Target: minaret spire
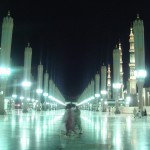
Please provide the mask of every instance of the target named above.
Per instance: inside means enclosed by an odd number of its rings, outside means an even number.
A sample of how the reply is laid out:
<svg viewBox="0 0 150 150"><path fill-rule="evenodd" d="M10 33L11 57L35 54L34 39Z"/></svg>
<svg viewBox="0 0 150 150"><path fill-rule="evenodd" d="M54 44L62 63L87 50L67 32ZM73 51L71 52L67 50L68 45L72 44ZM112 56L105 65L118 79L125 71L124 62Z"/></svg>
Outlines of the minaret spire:
<svg viewBox="0 0 150 150"><path fill-rule="evenodd" d="M8 11L8 16L10 16L10 11Z"/></svg>
<svg viewBox="0 0 150 150"><path fill-rule="evenodd" d="M107 75L107 89L108 95L108 99L111 99L111 77L110 64L108 64Z"/></svg>
<svg viewBox="0 0 150 150"><path fill-rule="evenodd" d="M137 14L137 19L141 19L139 17L139 14Z"/></svg>
<svg viewBox="0 0 150 150"><path fill-rule="evenodd" d="M135 71L135 56L134 41L134 36L132 27L130 27L130 32L129 39L130 47L129 51L130 55L130 59L129 66L130 70L129 85L129 94L132 94L130 95L135 94L136 94L136 78L134 73Z"/></svg>
<svg viewBox="0 0 150 150"><path fill-rule="evenodd" d="M120 40L119 41L119 45L120 59L120 75L121 89L120 93L121 91L120 95L122 99L123 97L123 86L124 88L123 81L123 67L122 54L122 50Z"/></svg>

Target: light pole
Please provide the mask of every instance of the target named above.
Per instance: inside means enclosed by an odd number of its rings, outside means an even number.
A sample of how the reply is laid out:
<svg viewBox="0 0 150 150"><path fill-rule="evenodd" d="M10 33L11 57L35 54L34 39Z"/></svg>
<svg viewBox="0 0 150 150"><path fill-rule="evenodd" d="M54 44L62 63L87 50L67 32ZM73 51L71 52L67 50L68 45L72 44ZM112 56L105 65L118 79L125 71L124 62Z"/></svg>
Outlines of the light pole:
<svg viewBox="0 0 150 150"><path fill-rule="evenodd" d="M143 22L139 17L139 15L137 15L137 19L133 22L134 40L135 54L135 74L137 82L138 91L139 99L139 109L142 113L143 109L143 98L142 96L144 83L146 75L145 64L145 53L144 36L144 26Z"/></svg>

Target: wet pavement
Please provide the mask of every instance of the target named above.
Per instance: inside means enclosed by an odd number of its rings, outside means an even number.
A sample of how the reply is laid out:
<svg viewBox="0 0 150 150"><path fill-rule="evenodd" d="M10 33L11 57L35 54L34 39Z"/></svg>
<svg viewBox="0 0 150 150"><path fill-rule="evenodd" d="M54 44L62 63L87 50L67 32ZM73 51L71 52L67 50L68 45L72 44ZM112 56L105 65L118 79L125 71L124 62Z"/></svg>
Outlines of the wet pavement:
<svg viewBox="0 0 150 150"><path fill-rule="evenodd" d="M150 150L150 116L145 117L141 118L134 118L132 114L112 114L99 112L85 111L81 111L82 124L83 130L83 134L79 135L72 135L69 137L65 137L62 133L63 128L62 117L64 113L64 110L52 111L46 111L40 112L32 111L24 115L20 110L16 111L13 111L4 116L0 115L0 150Z"/></svg>

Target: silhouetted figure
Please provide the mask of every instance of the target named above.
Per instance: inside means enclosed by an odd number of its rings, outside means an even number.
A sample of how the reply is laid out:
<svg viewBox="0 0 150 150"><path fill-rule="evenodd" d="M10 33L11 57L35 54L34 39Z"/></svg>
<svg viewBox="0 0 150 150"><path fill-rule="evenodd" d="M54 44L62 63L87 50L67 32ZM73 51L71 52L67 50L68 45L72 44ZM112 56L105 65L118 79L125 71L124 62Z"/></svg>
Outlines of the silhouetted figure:
<svg viewBox="0 0 150 150"><path fill-rule="evenodd" d="M78 127L79 131L79 134L82 134L82 130L81 121L81 117L80 116L81 112L78 106L76 106L76 109L74 111L74 119L75 127Z"/></svg>
<svg viewBox="0 0 150 150"><path fill-rule="evenodd" d="M144 116L147 116L147 112L145 108L144 112Z"/></svg>
<svg viewBox="0 0 150 150"><path fill-rule="evenodd" d="M65 112L63 121L64 121L66 129L66 136L71 135L69 134L73 131L76 135L76 132L74 126L74 112L70 104L69 103L66 107L66 111Z"/></svg>
<svg viewBox="0 0 150 150"><path fill-rule="evenodd" d="M135 107L133 110L133 113L135 119L137 115L137 111Z"/></svg>

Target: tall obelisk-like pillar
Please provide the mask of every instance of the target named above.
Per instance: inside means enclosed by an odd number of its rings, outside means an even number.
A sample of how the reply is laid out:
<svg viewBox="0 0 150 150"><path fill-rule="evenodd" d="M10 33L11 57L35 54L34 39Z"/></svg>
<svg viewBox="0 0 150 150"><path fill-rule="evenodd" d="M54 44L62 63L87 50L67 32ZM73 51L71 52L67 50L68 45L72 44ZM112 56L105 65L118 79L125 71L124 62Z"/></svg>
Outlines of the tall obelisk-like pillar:
<svg viewBox="0 0 150 150"><path fill-rule="evenodd" d="M101 102L102 107L102 111L105 112L106 110L105 104L106 100L106 93L107 95L106 86L106 75L107 77L106 73L107 71L106 66L102 65L104 66L101 66L101 90L102 104Z"/></svg>
<svg viewBox="0 0 150 150"><path fill-rule="evenodd" d="M38 101L37 107L37 111L40 111L41 109L41 95L43 92L42 86L43 84L43 66L40 61L40 64L38 66L38 72L37 85L37 90L36 90Z"/></svg>
<svg viewBox="0 0 150 150"><path fill-rule="evenodd" d="M24 94L23 107L23 111L24 113L28 112L28 103L27 99L30 98L30 94L31 78L31 68L32 52L32 47L31 49L29 42L28 45L25 49L24 56L24 84L25 82L23 89L24 87Z"/></svg>
<svg viewBox="0 0 150 150"><path fill-rule="evenodd" d="M113 98L114 98L116 103L115 107L116 107L115 113L117 114L120 113L119 109L119 105L120 91L121 86L120 79L120 52L118 48L117 49L117 45L116 47L113 51Z"/></svg>
<svg viewBox="0 0 150 150"><path fill-rule="evenodd" d="M139 17L139 15L137 15L137 19L133 22L133 27L134 39L135 55L135 63L136 77L138 89L139 101L139 108L142 112L143 110L143 98L142 96L144 83L146 75L145 64L145 52L144 35L144 28L143 19L142 21Z"/></svg>
<svg viewBox="0 0 150 150"><path fill-rule="evenodd" d="M6 86L9 73L10 73L10 62L11 46L12 40L13 24L13 19L10 15L10 12L7 13L9 14L5 17L4 17L2 25L2 34L1 43L0 60L0 71L1 69L0 74L0 115L6 114L5 113L4 106L4 102Z"/></svg>
<svg viewBox="0 0 150 150"><path fill-rule="evenodd" d="M110 65L108 65L107 74L107 96L108 100L111 99L111 74Z"/></svg>
<svg viewBox="0 0 150 150"><path fill-rule="evenodd" d="M49 81L48 83L49 79L49 75L47 71L47 69L44 75L44 89L43 93L44 99L44 105L43 103L44 107L44 110L48 109L46 107L46 106L48 95L48 85Z"/></svg>
<svg viewBox="0 0 150 150"><path fill-rule="evenodd" d="M119 41L119 45L120 57L120 81L121 85L120 94L120 98L124 98L123 91L124 86L123 81L123 66L122 55L122 51L121 44Z"/></svg>
<svg viewBox="0 0 150 150"><path fill-rule="evenodd" d="M136 94L136 84L135 69L135 57L134 42L134 35L131 27L130 29L130 34L129 38L130 48L129 50L130 54L130 61L129 66L130 72L129 85L129 89L130 95Z"/></svg>

